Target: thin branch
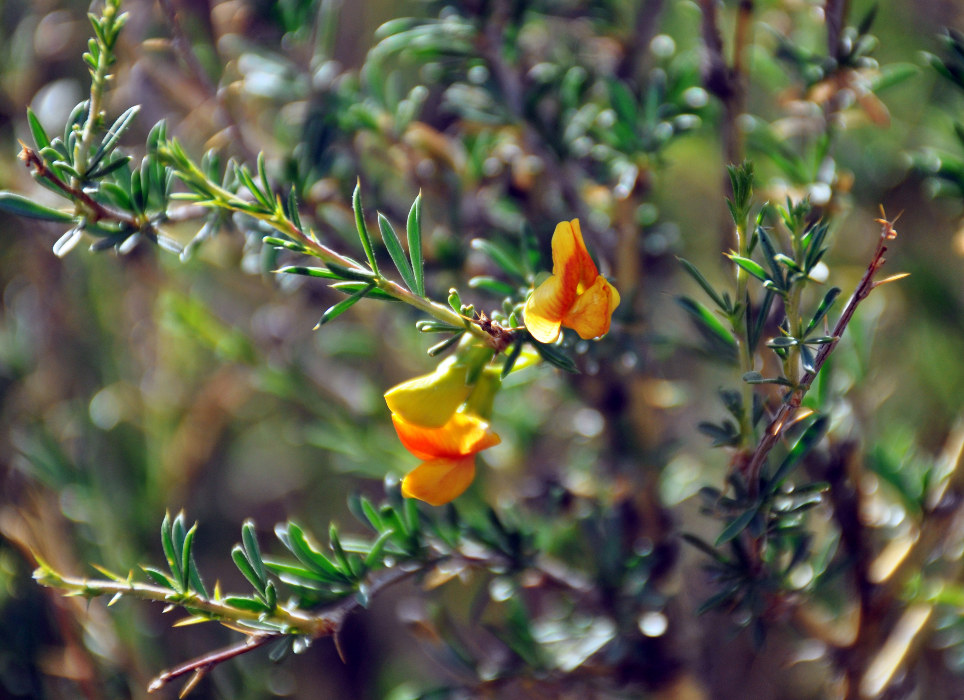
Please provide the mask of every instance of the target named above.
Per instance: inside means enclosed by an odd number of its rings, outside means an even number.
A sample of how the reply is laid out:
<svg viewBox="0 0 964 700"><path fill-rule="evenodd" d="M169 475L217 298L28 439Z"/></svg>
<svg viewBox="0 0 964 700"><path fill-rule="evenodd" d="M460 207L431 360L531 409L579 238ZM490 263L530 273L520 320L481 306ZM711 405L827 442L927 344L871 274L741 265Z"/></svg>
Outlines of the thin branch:
<svg viewBox="0 0 964 700"><path fill-rule="evenodd" d="M824 12L827 31L827 41L828 55L837 60L842 54L841 37L844 23L847 13L849 4L848 0L827 0L825 5Z"/></svg>
<svg viewBox="0 0 964 700"><path fill-rule="evenodd" d="M637 81L651 42L659 27L658 19L663 10L664 0L642 0L641 7L637 10L633 30L629 35L624 45L624 56L616 70L616 74L622 79L630 81Z"/></svg>
<svg viewBox="0 0 964 700"><path fill-rule="evenodd" d="M211 652L161 673L152 680L148 687L148 692L151 693L161 689L170 682L190 673L194 674L197 679L219 664L256 649L284 636L280 634L260 634L249 636L237 643L221 649Z"/></svg>
<svg viewBox="0 0 964 700"><path fill-rule="evenodd" d="M787 426L791 425L803 399L811 385L850 322L858 306L877 285L892 281L895 277L875 283L874 276L885 262L886 242L896 237L896 232L893 228L893 222L883 218L875 220L882 226L881 234L874 254L860 282L842 312L832 332L833 341L822 345L815 359L813 369L807 372L782 405L766 430L755 451L743 469L752 490L757 488L762 465Z"/></svg>
<svg viewBox="0 0 964 700"><path fill-rule="evenodd" d="M256 156L245 141L243 133L228 104L223 90L211 80L203 68L190 40L184 32L177 9L171 0L159 0L160 5L166 17L171 29L173 46L194 78L215 101L219 112L238 148L242 153L244 160L254 161Z"/></svg>
<svg viewBox="0 0 964 700"><path fill-rule="evenodd" d="M94 222L106 220L120 223L134 231L142 230L144 222L127 214L107 207L93 199L89 194L79 187L65 182L49 168L43 157L37 151L20 141L22 149L18 157L22 161L31 169L35 177L46 180L52 184L76 204L80 203L87 211L88 219Z"/></svg>

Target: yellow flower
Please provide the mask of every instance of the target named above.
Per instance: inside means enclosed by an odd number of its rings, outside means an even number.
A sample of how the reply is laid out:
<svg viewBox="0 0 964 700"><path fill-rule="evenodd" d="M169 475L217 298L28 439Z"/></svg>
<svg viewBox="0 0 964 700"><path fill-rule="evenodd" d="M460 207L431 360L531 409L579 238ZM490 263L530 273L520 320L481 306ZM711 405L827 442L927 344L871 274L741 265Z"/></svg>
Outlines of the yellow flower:
<svg viewBox="0 0 964 700"><path fill-rule="evenodd" d="M392 412L405 418L408 422L425 427L435 428L443 426L457 409L468 397L472 390L472 386L466 383L468 368L465 364L458 364L455 357L451 357L441 363L434 372L407 381L397 385L384 394L387 405Z"/></svg>
<svg viewBox="0 0 964 700"><path fill-rule="evenodd" d="M573 329L584 339L594 338L608 333L612 314L620 302L618 291L599 273L584 244L578 219L557 224L552 240L553 274L532 292L524 307L524 323L531 335L539 342L550 343L556 340L562 326Z"/></svg>
<svg viewBox="0 0 964 700"><path fill-rule="evenodd" d="M442 427L432 428L417 425L394 413L392 419L401 442L412 454L425 461L406 475L402 483L402 492L404 496L421 500L436 506L448 503L463 493L472 482L475 472L475 453L498 444L502 440L490 428L487 422L477 416L456 411Z"/></svg>

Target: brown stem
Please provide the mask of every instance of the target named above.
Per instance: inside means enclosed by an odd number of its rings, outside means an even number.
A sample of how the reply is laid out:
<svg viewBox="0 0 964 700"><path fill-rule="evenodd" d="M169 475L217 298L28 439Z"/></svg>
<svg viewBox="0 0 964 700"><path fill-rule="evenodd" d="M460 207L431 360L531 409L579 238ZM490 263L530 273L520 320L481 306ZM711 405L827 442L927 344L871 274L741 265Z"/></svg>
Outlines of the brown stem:
<svg viewBox="0 0 964 700"><path fill-rule="evenodd" d="M725 164L736 164L742 162L744 155L744 145L738 121L745 108L747 89L747 69L745 56L749 42L754 8L754 0L740 0L735 28L732 65L725 58L722 36L720 31L716 0L699 0L702 13L701 29L706 53L702 73L704 87L721 101L723 109L721 124L722 155ZM725 251L733 247L729 217L725 209L721 211L721 248ZM724 191L729 191L729 180L724 172L723 183Z"/></svg>
<svg viewBox="0 0 964 700"><path fill-rule="evenodd" d="M177 9L171 0L159 0L160 5L166 17L171 29L173 46L195 79L210 96L214 98L221 116L244 159L250 162L256 160L256 156L245 141L243 133L228 104L224 93L209 77L204 70L190 40L184 32Z"/></svg>
<svg viewBox="0 0 964 700"><path fill-rule="evenodd" d="M190 673L194 673L198 678L219 664L258 648L274 640L281 638L282 634L260 634L258 635L250 635L240 642L206 654L161 673L148 685L148 692L154 692L161 689L170 682Z"/></svg>
<svg viewBox="0 0 964 700"><path fill-rule="evenodd" d="M640 7L637 11L633 29L625 44L624 55L616 71L617 75L622 79L633 82L637 82L652 39L656 33L659 26L658 19L663 10L664 0L643 0Z"/></svg>
<svg viewBox="0 0 964 700"><path fill-rule="evenodd" d="M824 12L827 30L827 39L828 55L833 58L839 59L842 49L840 40L849 4L848 0L827 0L825 5Z"/></svg>
<svg viewBox="0 0 964 700"><path fill-rule="evenodd" d="M39 153L25 144L21 141L22 150L18 157L32 170L34 175L49 182L64 193L72 201L81 203L87 211L88 219L95 222L105 220L119 222L134 231L142 230L144 223L137 218L112 209L105 206L95 200L83 190L65 182L50 169L43 158Z"/></svg>
<svg viewBox="0 0 964 700"><path fill-rule="evenodd" d="M768 426L755 451L743 468L748 480L750 489L755 491L758 487L760 470L769 453L780 438L785 428L792 424L797 411L810 386L831 353L850 322L857 307L879 283L874 281L874 276L885 261L886 242L897 236L891 222L884 219L877 219L883 228L874 254L860 282L842 312L834 328L832 335L834 339L830 342L822 345L815 359L813 369L807 372L792 391Z"/></svg>

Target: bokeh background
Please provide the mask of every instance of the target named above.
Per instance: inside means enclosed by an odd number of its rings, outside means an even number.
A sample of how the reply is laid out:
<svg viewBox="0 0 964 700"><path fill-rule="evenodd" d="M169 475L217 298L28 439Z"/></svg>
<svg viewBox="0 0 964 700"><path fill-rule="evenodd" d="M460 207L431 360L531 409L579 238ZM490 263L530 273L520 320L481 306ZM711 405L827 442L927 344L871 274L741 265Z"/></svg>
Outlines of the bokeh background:
<svg viewBox="0 0 964 700"><path fill-rule="evenodd" d="M435 2L180 2L180 22L203 71L194 74L172 42L169 19L158 3L131 0L108 112L141 103L132 149L161 117L195 155L212 146L246 160L262 149L279 180L295 179L326 235L351 251L350 191L360 174L367 203L399 223L421 188L431 288L439 299L453 283L482 308L498 302L463 287L469 275L494 272L469 242L478 235L512 243L527 226L544 248L557 220L580 216L605 269L621 284L625 306L612 338L580 355L584 374L572 379L544 366L521 374L500 394L494 417L505 442L491 454L474 493L492 503L538 499L554 488L574 495L629 487L665 506L679 529L715 536L691 497L701 485L722 480L727 458L693 427L721 413L715 392L733 373L688 351L694 337L673 295L696 292L674 259L684 255L722 282L723 161L717 100L698 87L701 52L699 9L694 2L537 2L518 41L527 76L501 106L486 104L484 88L492 77L484 62L461 64L458 49L378 49L378 28L395 17L457 14ZM333 297L322 286L281 284L249 232L221 230L189 261L144 246L123 257L77 250L62 260L52 254L57 226L0 216L0 698L140 698L156 672L235 639L215 625L171 629L172 617L149 605L65 599L32 583L33 550L61 571L92 575L91 562L121 572L162 559L157 535L163 512L184 510L201 524L196 555L203 573L227 590L244 585L228 554L246 517L255 519L268 549L273 525L291 517L322 534L331 519L351 523L344 501L351 491L375 496L413 465L395 439L381 395L387 387L432 367L409 314L365 301L318 333L311 329ZM964 8L951 0L881 2L872 30L885 76L910 76L876 92L880 105L850 105L831 154L835 175L793 183L779 164L779 143L806 154L814 116L798 79L778 55L780 32L819 51L822 2L761 0L755 4L747 111L762 125L746 146L758 169L759 200L832 192L834 243L827 262L845 293L856 282L876 241L878 206L900 218L886 271L913 273L867 300L837 354L837 433L857 440L880 495L875 523L881 542L900 530L906 508L964 413L964 235L961 191L934 175L964 153L953 124L964 119L964 94L929 66L923 52L942 54L942 28L964 29ZM346 664L326 640L278 666L255 654L219 669L194 692L198 698L405 698L451 673L412 639L425 641L427 608L449 604L455 625L468 622L467 603L484 592L484 581L446 585L426 600L413 585L402 586L353 618L345 631ZM44 197L16 158L28 104L54 132L89 88L81 55L88 37L87 2L0 2L0 187ZM778 637L761 653L719 619L684 616L677 635L716 697L826 697L828 666L819 656L790 665L792 641ZM641 109L632 151L578 128L579 119L612 120L576 110L552 72L569 72L572 65L646 82L656 70L688 96L672 98L689 109L665 140ZM682 550L663 589L681 611L694 608L709 592L699 574L699 555ZM934 643L926 651L937 697L964 697L964 655L957 646ZM499 110L542 89L522 118ZM720 5L724 36L730 36L734 2ZM185 243L198 227L190 221L170 228ZM871 3L852 2L851 16L864 16ZM629 249L620 230L636 230ZM210 85L227 86L215 100Z"/></svg>

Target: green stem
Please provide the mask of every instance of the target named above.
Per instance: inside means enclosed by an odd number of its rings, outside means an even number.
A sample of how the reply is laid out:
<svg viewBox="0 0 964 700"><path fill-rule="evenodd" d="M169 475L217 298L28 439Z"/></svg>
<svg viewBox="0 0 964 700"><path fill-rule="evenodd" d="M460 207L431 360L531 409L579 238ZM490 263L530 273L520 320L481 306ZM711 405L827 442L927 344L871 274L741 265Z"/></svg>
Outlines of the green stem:
<svg viewBox="0 0 964 700"><path fill-rule="evenodd" d="M255 622L276 625L290 634L305 634L314 638L331 634L339 622L324 614L314 616L278 605L269 613L239 609L218 600L207 599L194 592L179 593L163 587L126 580L94 580L62 575L45 566L41 566L34 574L34 578L42 585L59 589L69 594L89 598L107 596L127 595L142 599L180 606L191 611L198 611L216 621Z"/></svg>
<svg viewBox="0 0 964 700"><path fill-rule="evenodd" d="M251 201L244 199L212 182L179 148L162 148L165 156L171 160L180 179L208 197L212 201L199 203L208 206L213 206L243 213L266 223L304 246L314 256L326 263L331 263L370 276L372 271L345 257L320 242L310 231L306 233L286 216L280 204L273 210L253 209ZM467 323L464 317L449 307L413 293L386 277L377 275L371 279L375 287L399 301L403 302L439 320L454 326L463 327L480 339L487 340L491 337L475 323Z"/></svg>
<svg viewBox="0 0 964 700"><path fill-rule="evenodd" d="M742 313L734 315L730 322L734 336L737 340L737 350L740 362L741 376L753 370L753 348L749 347L749 339L747 334L745 318L749 311L748 288L748 273L737 264L736 269L737 290L736 295L736 303L742 306ZM740 423L741 446L749 446L753 440L753 427L752 423L753 403L753 386L745 382L741 382L744 408ZM736 225L736 233L738 253L741 257L749 257L749 243L747 235L747 227L745 221Z"/></svg>
<svg viewBox="0 0 964 700"><path fill-rule="evenodd" d="M95 69L91 71L91 86L87 117L79 140L74 151L74 168L83 176L87 169L89 155L98 124L102 108L103 95L109 76L108 71L113 61L113 48L98 40L99 50ZM103 10L101 20L106 33L111 32L119 10L120 0L106 0ZM74 186L82 184L75 181Z"/></svg>

